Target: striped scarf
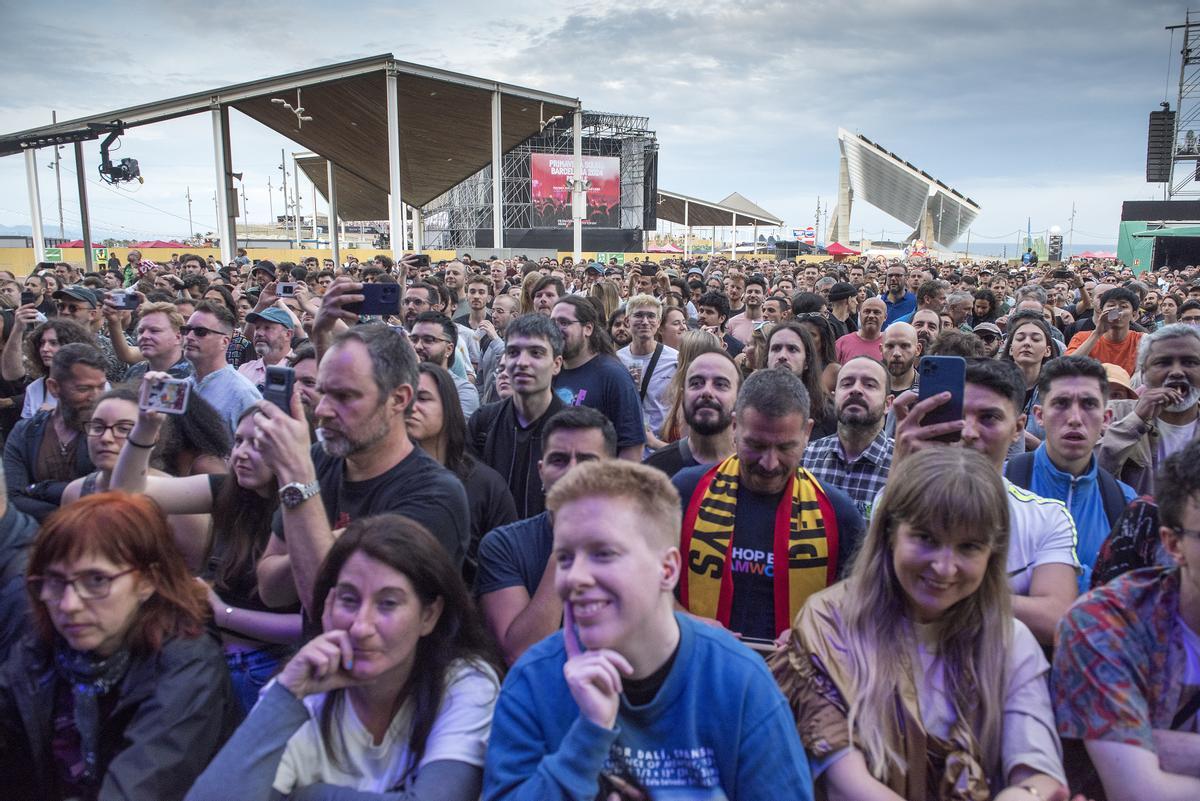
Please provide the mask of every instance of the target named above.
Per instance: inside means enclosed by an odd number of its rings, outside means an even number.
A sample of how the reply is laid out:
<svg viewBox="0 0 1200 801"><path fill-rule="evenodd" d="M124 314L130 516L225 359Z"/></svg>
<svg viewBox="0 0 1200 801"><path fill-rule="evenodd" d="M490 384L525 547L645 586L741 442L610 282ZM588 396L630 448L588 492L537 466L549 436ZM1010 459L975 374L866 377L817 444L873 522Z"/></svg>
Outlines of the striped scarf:
<svg viewBox="0 0 1200 801"><path fill-rule="evenodd" d="M809 596L835 582L837 573L838 533L833 505L817 480L805 468L798 468L784 491L776 513L773 542L774 584L774 631L778 633L790 627L793 619ZM683 522L681 545L686 561L681 588L681 604L693 614L717 620L728 628L733 598L733 578L729 563L734 534L739 471L738 457L731 456L705 473L692 496Z"/></svg>

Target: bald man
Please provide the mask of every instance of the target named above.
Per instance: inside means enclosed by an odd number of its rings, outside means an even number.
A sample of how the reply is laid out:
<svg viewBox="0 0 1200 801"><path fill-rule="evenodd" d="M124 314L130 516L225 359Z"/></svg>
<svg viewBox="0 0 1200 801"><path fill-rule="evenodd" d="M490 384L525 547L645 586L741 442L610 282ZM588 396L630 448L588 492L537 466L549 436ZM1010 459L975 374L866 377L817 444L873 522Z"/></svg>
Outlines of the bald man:
<svg viewBox="0 0 1200 801"><path fill-rule="evenodd" d="M916 363L923 350L916 330L913 325L903 322L894 322L882 334L882 360L887 370L889 391L893 396L913 388L916 382Z"/></svg>
<svg viewBox="0 0 1200 801"><path fill-rule="evenodd" d="M856 356L867 356L882 361L882 344L881 329L887 314L887 308L883 300L876 298L869 298L861 304L859 311L859 329L841 337L836 341L835 348L838 363L844 364Z"/></svg>

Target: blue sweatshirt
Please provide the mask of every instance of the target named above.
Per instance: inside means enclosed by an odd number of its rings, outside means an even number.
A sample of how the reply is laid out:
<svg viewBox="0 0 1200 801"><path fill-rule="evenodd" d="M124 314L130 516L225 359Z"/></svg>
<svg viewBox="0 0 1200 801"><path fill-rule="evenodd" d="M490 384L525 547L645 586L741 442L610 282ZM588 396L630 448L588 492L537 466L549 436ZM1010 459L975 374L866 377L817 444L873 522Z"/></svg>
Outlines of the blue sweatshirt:
<svg viewBox="0 0 1200 801"><path fill-rule="evenodd" d="M736 642L730 634L676 613L682 635L675 661L653 701L643 706L631 706L624 695L614 730L594 725L581 715L562 674L566 659L562 633L555 633L524 653L507 676L496 707L485 767L483 801L506 799L591 801L597 797L600 772L638 783L655 798L670 801L721 801L728 799L812 800L812 779L791 711L760 656Z"/></svg>
<svg viewBox="0 0 1200 801"><path fill-rule="evenodd" d="M1051 461L1044 442L1035 451L1030 490L1037 495L1063 501L1073 518L1078 536L1076 546L1077 556L1082 568L1078 579L1080 593L1090 590L1092 570L1099 552L1111 529L1111 525L1105 512L1099 481L1097 460L1093 456L1087 470L1081 476L1075 477L1057 468ZM1137 496L1132 487L1118 480L1127 505Z"/></svg>

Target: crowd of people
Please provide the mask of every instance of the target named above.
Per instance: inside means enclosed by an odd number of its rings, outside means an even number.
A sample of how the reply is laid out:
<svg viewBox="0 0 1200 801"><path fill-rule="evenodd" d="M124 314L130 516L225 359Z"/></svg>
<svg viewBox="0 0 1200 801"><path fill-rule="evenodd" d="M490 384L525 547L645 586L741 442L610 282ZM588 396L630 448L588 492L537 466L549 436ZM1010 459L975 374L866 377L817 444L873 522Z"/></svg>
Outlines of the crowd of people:
<svg viewBox="0 0 1200 801"><path fill-rule="evenodd" d="M668 258L658 262L403 257L302 264L183 255L158 264L135 252L93 274L64 263L38 263L27 276L0 271L0 479L0 797L15 799L265 799L436 801L543 799L1163 800L1200 799L1200 268L1134 271L1112 260L1049 264L861 258L840 262ZM391 314L362 315L367 284L397 284L401 301ZM930 364L960 364L961 384L931 392ZM187 382L184 409L147 402L171 380ZM279 399L267 384L286 367L291 394Z"/></svg>

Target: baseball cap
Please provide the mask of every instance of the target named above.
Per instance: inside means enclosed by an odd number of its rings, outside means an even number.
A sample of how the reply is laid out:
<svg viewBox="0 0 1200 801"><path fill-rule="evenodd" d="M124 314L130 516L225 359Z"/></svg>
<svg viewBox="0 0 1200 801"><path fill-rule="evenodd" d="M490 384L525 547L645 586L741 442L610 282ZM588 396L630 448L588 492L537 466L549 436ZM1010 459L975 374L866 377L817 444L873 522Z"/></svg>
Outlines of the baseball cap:
<svg viewBox="0 0 1200 801"><path fill-rule="evenodd" d="M992 334L998 337L1002 337L1003 334L999 327L993 323L989 322L984 322L976 325L973 329L973 333L977 334L986 333Z"/></svg>
<svg viewBox="0 0 1200 801"><path fill-rule="evenodd" d="M94 291L81 285L70 285L53 293L54 300L73 299L89 303L94 308L98 308L100 304L100 300Z"/></svg>
<svg viewBox="0 0 1200 801"><path fill-rule="evenodd" d="M272 306L265 309L261 312L250 312L246 317L247 322L266 322L280 324L286 326L289 330L294 329L294 323L291 316L285 311L277 307Z"/></svg>

